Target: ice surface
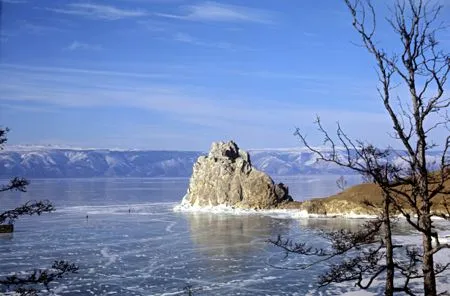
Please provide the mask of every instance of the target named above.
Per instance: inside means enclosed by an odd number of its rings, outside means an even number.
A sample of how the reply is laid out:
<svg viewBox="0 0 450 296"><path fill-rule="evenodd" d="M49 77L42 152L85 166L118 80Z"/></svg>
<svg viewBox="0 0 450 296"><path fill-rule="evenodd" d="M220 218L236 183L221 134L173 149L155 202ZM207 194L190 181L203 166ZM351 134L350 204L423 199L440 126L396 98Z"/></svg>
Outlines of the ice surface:
<svg viewBox="0 0 450 296"><path fill-rule="evenodd" d="M58 281L54 286L56 295L186 295L185 287L190 284L195 295L366 295L350 285L341 285L318 290L314 283L316 279L324 270L324 266L314 266L306 271L291 271L286 269L303 262L301 257L284 257L283 252L267 244L267 239L275 238L278 234L309 242L317 246L324 246L325 242L319 234L321 230L330 230L342 228L357 229L364 221L352 219L311 219L299 217L294 219L290 212L277 211L263 214L252 212L241 214L197 212L175 212L173 209L186 189L186 180L115 179L111 180L50 180L34 181L29 193L16 193L4 196L2 205L12 205L28 199L46 197L55 200L57 210L54 214L25 218L17 221L15 234L0 236L0 277L14 272L31 270L37 267L48 267L54 260L65 259L75 262L80 268L79 274ZM398 239L412 243L418 238L407 229L400 229ZM377 295L381 293L380 287L375 287L367 295ZM448 282L448 276L439 280Z"/></svg>

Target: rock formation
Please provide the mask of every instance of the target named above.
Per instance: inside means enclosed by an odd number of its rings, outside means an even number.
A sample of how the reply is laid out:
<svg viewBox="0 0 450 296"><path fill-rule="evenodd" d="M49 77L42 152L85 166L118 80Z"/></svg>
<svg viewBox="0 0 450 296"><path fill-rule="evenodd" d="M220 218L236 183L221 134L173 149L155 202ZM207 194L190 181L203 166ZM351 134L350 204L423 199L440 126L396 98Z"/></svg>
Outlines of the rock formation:
<svg viewBox="0 0 450 296"><path fill-rule="evenodd" d="M202 207L221 206L226 206L244 209L265 209L274 208L293 199L288 195L288 188L282 184L274 184L273 180L266 174L252 167L249 154L241 149L232 141L226 143L222 142L213 143L210 151L207 156L200 156L194 166L192 175L187 193L183 199L182 205L186 205Z"/></svg>

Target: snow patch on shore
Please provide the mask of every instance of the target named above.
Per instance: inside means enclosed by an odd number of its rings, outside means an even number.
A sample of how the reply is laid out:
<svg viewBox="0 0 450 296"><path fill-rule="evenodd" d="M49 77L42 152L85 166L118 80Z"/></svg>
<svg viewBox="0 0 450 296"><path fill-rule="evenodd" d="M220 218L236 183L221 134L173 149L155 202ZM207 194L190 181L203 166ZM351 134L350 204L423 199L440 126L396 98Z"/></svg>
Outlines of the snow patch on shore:
<svg viewBox="0 0 450 296"><path fill-rule="evenodd" d="M172 209L175 212L206 213L211 213L235 215L252 215L254 214L267 215L285 218L292 218L296 219L301 218L333 218L356 219L373 219L377 217L376 215L372 215L358 214L353 212L347 213L330 213L325 215L308 213L306 210L296 209L243 209L225 205L209 206L203 206L191 205L188 203L183 201Z"/></svg>

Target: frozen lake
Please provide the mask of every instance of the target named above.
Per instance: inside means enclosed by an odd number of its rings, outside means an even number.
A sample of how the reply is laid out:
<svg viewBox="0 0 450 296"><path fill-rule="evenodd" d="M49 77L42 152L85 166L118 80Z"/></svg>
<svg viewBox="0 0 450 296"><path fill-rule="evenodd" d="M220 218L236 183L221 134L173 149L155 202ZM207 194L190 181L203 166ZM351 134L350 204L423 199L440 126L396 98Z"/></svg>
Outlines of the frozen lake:
<svg viewBox="0 0 450 296"><path fill-rule="evenodd" d="M14 234L0 236L0 274L5 275L11 272L24 271L39 267L49 267L54 260L66 259L76 263L81 268L78 274L69 276L54 286L58 295L187 295L184 288L189 284L196 295L339 295L353 288L344 287L316 290L315 280L323 270L323 266L315 266L305 271L294 271L272 267L292 266L295 260L301 263L302 257L291 257L283 261L284 254L279 250L267 244L266 239L274 238L279 234L314 243L318 246L323 245L323 239L318 235L319 229L357 228L363 222L359 220L331 219L294 219L281 215L241 215L173 212L174 205L180 201L188 186L188 179L56 179L52 180L32 180L28 193L6 193L1 196L1 209L6 209L32 199L52 199L58 211L38 217L25 217L17 221ZM297 200L327 195L337 191L336 176L277 178L290 187L291 193ZM357 182L356 176L349 179L349 183Z"/></svg>

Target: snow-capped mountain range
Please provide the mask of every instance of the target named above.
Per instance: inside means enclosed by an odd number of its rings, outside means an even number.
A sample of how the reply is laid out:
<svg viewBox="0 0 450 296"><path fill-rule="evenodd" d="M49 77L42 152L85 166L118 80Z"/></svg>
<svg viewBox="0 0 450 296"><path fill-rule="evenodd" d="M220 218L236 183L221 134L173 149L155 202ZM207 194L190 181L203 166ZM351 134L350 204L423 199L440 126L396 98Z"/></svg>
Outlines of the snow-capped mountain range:
<svg viewBox="0 0 450 296"><path fill-rule="evenodd" d="M0 178L9 178L13 176L21 176L31 178L73 178L96 177L190 177L193 165L200 155L205 155L207 152L177 151L155 151L69 148L40 146L10 146L0 152ZM271 175L284 176L306 174L351 174L352 172L332 164L323 162L316 162L316 155L304 148L295 149L267 149L249 150L252 163L255 167ZM428 155L429 161L436 160L440 154L436 152ZM402 162L400 157L393 155L391 161Z"/></svg>

